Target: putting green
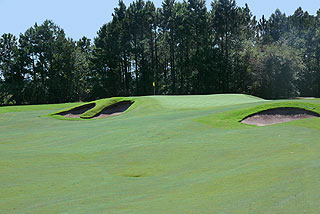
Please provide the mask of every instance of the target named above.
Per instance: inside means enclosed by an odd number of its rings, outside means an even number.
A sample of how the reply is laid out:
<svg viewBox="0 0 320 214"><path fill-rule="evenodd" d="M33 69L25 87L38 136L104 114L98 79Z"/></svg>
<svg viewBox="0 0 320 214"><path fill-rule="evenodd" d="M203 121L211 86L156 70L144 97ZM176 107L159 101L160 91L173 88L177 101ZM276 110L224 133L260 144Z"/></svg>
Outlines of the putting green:
<svg viewBox="0 0 320 214"><path fill-rule="evenodd" d="M189 213L318 213L320 196L320 142L320 118L307 119L263 127L256 127L240 124L235 120L242 114L256 111L267 105L278 105L279 102L288 105L288 101L267 101L244 95L212 95L206 96L135 97L135 105L133 109L121 115L102 119L86 120L62 120L42 115L48 115L79 104L50 105L0 108L0 213L135 213L139 214L162 213L184 214ZM319 106L320 99L290 101L299 105L310 105ZM227 122L220 125L215 122L216 119Z"/></svg>

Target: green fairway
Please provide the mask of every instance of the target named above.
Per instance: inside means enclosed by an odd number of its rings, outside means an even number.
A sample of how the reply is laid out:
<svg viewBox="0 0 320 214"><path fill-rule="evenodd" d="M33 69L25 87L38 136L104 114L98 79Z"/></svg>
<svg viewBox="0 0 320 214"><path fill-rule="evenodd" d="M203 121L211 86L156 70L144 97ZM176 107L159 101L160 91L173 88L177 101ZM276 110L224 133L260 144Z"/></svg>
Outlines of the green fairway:
<svg viewBox="0 0 320 214"><path fill-rule="evenodd" d="M250 126L238 123L241 117L265 108L265 106L292 105L304 108L311 107L320 112L320 100L269 101L250 96L235 95L182 96L157 96L129 98L136 102L129 110L121 115L102 119L61 120L49 115L59 111L80 105L80 103L52 105L9 107L0 107L0 213L89 213L124 214L150 214L154 213L177 214L264 213L320 213L320 118L314 118L263 127ZM111 100L104 100L96 103L100 110L103 102Z"/></svg>

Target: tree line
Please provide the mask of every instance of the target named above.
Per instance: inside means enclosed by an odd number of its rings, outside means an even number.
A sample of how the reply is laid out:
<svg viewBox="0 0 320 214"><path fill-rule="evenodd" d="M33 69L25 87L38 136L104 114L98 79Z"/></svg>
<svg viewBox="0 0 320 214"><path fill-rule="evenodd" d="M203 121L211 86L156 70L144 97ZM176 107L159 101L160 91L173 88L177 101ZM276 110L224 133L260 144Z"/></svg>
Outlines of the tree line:
<svg viewBox="0 0 320 214"><path fill-rule="evenodd" d="M253 16L247 4L243 7L237 6L235 0L214 0L208 9L205 0L186 0L182 1L164 0L160 9L155 7L152 1L136 0L127 6L120 0L112 15L112 20L101 27L93 41L85 37L77 41L67 38L62 28L48 20L40 25L36 24L28 29L17 38L11 34L3 34L0 39L0 104L21 104L54 103L92 100L105 97L147 95L153 94L153 82L157 83L155 88L156 94L203 94L226 93L244 93L270 99L289 98L299 96L308 96L320 97L320 9L315 16L299 8L292 15L288 16L277 9L268 19L264 15L259 19Z"/></svg>

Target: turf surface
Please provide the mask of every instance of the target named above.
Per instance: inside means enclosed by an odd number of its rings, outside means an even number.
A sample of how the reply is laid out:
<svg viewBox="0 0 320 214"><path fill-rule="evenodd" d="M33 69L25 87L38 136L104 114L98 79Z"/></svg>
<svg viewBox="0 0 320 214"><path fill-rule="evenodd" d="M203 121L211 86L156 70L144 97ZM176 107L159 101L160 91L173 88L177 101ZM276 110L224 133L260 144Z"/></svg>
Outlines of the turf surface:
<svg viewBox="0 0 320 214"><path fill-rule="evenodd" d="M264 106L282 102L286 106L289 101L266 101L253 97L242 95L214 95L208 96L148 97L135 98L135 107L122 115L103 119L69 121L44 116L80 104L49 105L0 108L0 213L135 213L139 214L162 213L178 214L192 213L320 213L320 187L320 119L316 118L263 127L256 127L239 124L235 121L240 114L247 113L260 109ZM307 104L318 107L320 100L301 100L293 102L303 105ZM215 122L216 118L228 120L221 126Z"/></svg>

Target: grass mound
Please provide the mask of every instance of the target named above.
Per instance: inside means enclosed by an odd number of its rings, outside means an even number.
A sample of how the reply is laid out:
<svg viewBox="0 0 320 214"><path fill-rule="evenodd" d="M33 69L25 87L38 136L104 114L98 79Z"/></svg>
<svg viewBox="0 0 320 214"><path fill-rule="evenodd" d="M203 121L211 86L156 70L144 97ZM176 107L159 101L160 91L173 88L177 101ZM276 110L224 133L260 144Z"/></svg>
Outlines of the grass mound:
<svg viewBox="0 0 320 214"><path fill-rule="evenodd" d="M118 115L132 109L129 109L136 100L133 98L128 98L118 97L116 98L110 98L93 101L88 103L79 105L68 109L67 110L63 110L53 113L48 116L58 119L76 120L87 119L95 119Z"/></svg>
<svg viewBox="0 0 320 214"><path fill-rule="evenodd" d="M106 108L111 107L118 103L126 102L130 102L134 103L136 99L132 98L117 97L115 98L111 98L101 99L93 102L97 103L96 104L95 108L93 108L81 115L81 118L84 119L90 119L94 118L105 110ZM130 107L130 105L125 111L128 110L132 110L128 108Z"/></svg>
<svg viewBox="0 0 320 214"><path fill-rule="evenodd" d="M114 104L110 105L106 107L100 112L91 118L87 118L89 119L96 118L104 118L106 117L119 115L127 110L134 102L132 101L121 101Z"/></svg>
<svg viewBox="0 0 320 214"><path fill-rule="evenodd" d="M238 128L240 129L254 127L249 124L245 124L241 123L244 119L249 117L249 116L257 114L258 112L262 112L270 109L285 108L297 108L312 111L320 115L320 104L316 103L307 103L299 101L295 101L273 102L274 101L264 104L252 107L245 108L224 112L196 119L196 121L206 124L215 128L224 128L229 129Z"/></svg>

